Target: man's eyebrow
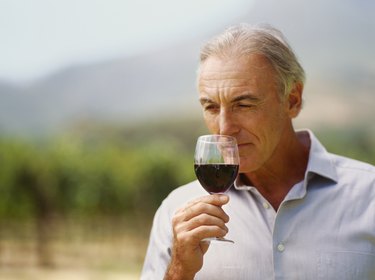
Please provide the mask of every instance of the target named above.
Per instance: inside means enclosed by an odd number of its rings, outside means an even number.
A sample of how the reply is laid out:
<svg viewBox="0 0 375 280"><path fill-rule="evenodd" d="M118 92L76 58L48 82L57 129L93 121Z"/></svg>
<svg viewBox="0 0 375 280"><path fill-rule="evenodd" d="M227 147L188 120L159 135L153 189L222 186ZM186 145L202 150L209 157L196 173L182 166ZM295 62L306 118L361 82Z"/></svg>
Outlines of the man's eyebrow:
<svg viewBox="0 0 375 280"><path fill-rule="evenodd" d="M245 100L254 102L259 102L260 100L259 98L248 93L241 95L236 97L231 100L231 104L232 103L243 101Z"/></svg>
<svg viewBox="0 0 375 280"><path fill-rule="evenodd" d="M199 100L202 105L206 103L214 103L214 101L207 97L203 97L199 98Z"/></svg>
<svg viewBox="0 0 375 280"><path fill-rule="evenodd" d="M259 102L260 100L261 99L248 93L242 95L234 97L231 101L231 103L234 103L246 100L248 101L255 102ZM210 103L214 103L216 102L207 97L200 97L199 100L201 104Z"/></svg>

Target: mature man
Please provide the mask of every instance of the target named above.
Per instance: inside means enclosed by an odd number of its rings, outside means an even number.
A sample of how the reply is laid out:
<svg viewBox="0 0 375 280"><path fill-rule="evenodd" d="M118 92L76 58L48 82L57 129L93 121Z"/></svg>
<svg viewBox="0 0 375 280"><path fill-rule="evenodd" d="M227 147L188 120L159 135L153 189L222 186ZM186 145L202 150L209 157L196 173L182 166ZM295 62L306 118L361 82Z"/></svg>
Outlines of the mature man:
<svg viewBox="0 0 375 280"><path fill-rule="evenodd" d="M204 120L211 133L236 136L240 155L240 173L233 188L225 195L207 195L197 180L173 191L164 201L155 215L149 246L142 274L142 279L349 279L375 279L375 168L370 165L328 153L311 132L307 130L295 131L291 122L301 111L304 80L304 72L290 47L279 31L271 27L240 25L231 28L207 43L202 49L198 79L199 99L203 109ZM205 237L226 236L235 244L210 243L202 242Z"/></svg>

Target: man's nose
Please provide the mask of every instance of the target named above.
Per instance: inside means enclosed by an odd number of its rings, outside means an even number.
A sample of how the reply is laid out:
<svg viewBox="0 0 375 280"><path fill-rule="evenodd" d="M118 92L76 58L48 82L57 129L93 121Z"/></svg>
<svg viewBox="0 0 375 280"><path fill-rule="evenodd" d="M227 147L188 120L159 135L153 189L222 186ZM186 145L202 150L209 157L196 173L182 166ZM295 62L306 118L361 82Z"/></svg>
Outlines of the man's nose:
<svg viewBox="0 0 375 280"><path fill-rule="evenodd" d="M222 110L220 111L219 122L219 128L220 134L225 135L235 135L238 131L239 130L237 122L233 112L232 112L228 110Z"/></svg>

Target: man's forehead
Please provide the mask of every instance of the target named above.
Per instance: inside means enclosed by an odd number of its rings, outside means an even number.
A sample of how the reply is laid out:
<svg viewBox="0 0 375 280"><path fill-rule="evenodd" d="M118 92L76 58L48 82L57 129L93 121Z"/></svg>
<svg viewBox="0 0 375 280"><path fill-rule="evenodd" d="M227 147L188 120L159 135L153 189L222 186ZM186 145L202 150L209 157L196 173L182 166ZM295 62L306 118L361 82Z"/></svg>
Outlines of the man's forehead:
<svg viewBox="0 0 375 280"><path fill-rule="evenodd" d="M231 79L242 80L246 80L251 79L259 75L263 75L268 71L267 75L271 74L274 75L273 67L272 67L267 59L263 56L254 54L250 56L235 58L226 58L210 57L201 65L198 78L201 80L207 80L205 81L214 80Z"/></svg>
<svg viewBox="0 0 375 280"><path fill-rule="evenodd" d="M215 80L229 79L242 80L248 80L252 75L253 77L253 73L249 71L226 71L223 69L218 69L218 71L210 70L212 71L202 71L200 74L199 78L202 80L208 80L206 81Z"/></svg>
<svg viewBox="0 0 375 280"><path fill-rule="evenodd" d="M251 85L255 85L259 84L259 80L264 78L266 75L263 73L255 71L251 72L252 71L225 71L224 69L220 69L217 71L202 71L198 79L199 86L208 87L214 86L215 87L246 87Z"/></svg>
<svg viewBox="0 0 375 280"><path fill-rule="evenodd" d="M267 58L262 54L254 53L248 55L228 57L212 56L209 57L202 63L200 67L202 70L206 69L210 69L218 67L222 68L223 67L237 71L244 68L266 68L272 65Z"/></svg>

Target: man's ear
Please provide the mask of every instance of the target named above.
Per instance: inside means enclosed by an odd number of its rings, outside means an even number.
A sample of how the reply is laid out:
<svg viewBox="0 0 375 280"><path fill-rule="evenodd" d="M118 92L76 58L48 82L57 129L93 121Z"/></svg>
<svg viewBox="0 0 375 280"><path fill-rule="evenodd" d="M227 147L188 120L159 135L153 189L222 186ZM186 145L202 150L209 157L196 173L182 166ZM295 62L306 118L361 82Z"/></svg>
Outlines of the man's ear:
<svg viewBox="0 0 375 280"><path fill-rule="evenodd" d="M287 98L288 108L288 110L290 118L294 118L297 117L302 108L303 99L302 98L303 88L303 84L301 83L295 83Z"/></svg>

